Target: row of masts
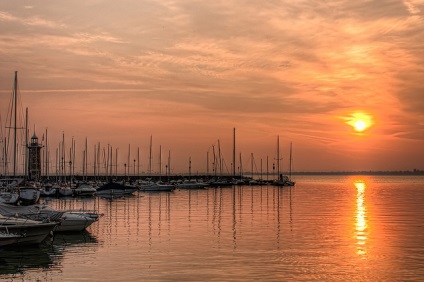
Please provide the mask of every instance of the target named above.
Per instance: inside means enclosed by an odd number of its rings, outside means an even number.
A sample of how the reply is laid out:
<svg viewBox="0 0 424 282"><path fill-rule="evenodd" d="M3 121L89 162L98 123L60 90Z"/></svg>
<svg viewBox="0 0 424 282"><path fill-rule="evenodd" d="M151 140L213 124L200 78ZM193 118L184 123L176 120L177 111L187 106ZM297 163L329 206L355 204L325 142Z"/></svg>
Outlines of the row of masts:
<svg viewBox="0 0 424 282"><path fill-rule="evenodd" d="M62 139L57 146L54 166L51 160L50 145L48 138L48 130L46 129L42 139L41 148L43 148L41 174L48 178L53 176L63 181L69 180L77 174L75 169L76 165L76 141L73 136L69 147L65 142L65 134L62 132ZM122 170L118 169L118 148L114 148L109 143L106 147L102 147L100 143L94 144L92 169L89 168L88 141L86 136L83 152L82 150L82 177L86 180L88 176L101 177L118 177L120 171L122 175ZM243 176L242 158L242 154L239 155L239 165L237 168L236 153L236 130L234 127L233 132L233 150L231 167L228 171L221 149L220 141L210 147L206 155L206 175L219 176L224 175ZM17 72L15 72L11 116L14 116L9 121L9 130L13 130L13 171L11 176L16 177L18 173L18 143L18 130L25 129L25 140L23 158L24 173L25 179L28 175L28 108L26 109L25 120L25 128L18 127L18 87ZM141 176L140 171L140 149L138 146L136 158L131 159L131 145L128 145L128 154L127 161L123 164L124 170L124 176ZM147 174L143 172L145 176L151 176L158 173L161 177L163 168L162 157L162 146L159 147L159 169L157 173L154 173L153 166L153 158L152 151L153 139L150 135L150 141L149 160ZM9 176L8 145L7 141L11 138L0 136L3 144L2 153L2 157L3 175ZM277 138L277 157L273 160L277 163L276 172L279 177L281 171L280 164L282 160L279 149L279 135ZM167 160L165 164L165 176L171 176L171 152L169 149ZM255 165L253 153L251 155L251 171L253 179ZM189 162L188 169L189 177L192 173L192 160L190 155L188 162ZM290 143L290 161L289 172L291 177L292 161L292 147ZM269 172L269 160L267 155L266 163L267 179ZM260 174L262 179L262 158L260 161ZM210 149L212 149L212 159L209 160ZM275 174L275 164L273 161L273 174ZM51 168L55 168L53 174ZM13 119L13 125L10 123Z"/></svg>
<svg viewBox="0 0 424 282"><path fill-rule="evenodd" d="M56 145L54 161L52 163L51 148L52 144L49 140L48 130L46 129L43 135L42 151L42 168L43 176L47 178L56 178L57 180L66 181L70 180L77 175L85 180L89 177L98 179L105 178L116 178L119 176L145 177L158 176L170 176L173 171L171 164L171 150L167 152L167 161L163 161L162 145L159 146L158 164L157 169L153 169L153 154L152 135L150 138L150 145L147 170L141 172L140 147L137 147L135 157L132 158L131 145L128 145L128 153L126 161L123 163L119 159L119 148L116 148L109 144L103 146L99 143L94 144L92 148L91 157L89 155L88 138L85 139L81 157L77 157L76 140L72 137L68 146L66 143L65 133L62 133L62 140ZM206 175L215 176L227 176L232 175L240 178L249 173L243 166L242 153L239 153L239 158L235 165L231 164L231 170L229 170L225 162L220 145L219 139L215 145L214 143L206 153ZM250 173L252 178L256 175L260 175L260 179L265 174L267 180L270 173L270 160L268 156L266 158L266 168L261 157L259 167L259 169L253 153L250 153ZM277 155L280 158L274 158L272 162L272 175L279 175L281 171L281 165L282 159L277 145ZM192 176L192 159L190 155L188 162L188 176ZM2 175L8 175L5 169ZM290 161L292 159L290 146ZM291 163L289 168L291 177ZM279 136L276 143L279 144Z"/></svg>

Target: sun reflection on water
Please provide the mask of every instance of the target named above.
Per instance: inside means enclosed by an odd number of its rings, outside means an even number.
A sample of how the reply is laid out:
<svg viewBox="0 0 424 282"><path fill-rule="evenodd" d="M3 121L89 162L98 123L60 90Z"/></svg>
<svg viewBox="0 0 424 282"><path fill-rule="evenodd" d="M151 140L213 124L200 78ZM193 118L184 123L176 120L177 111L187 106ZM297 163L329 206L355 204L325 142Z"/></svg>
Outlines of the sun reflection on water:
<svg viewBox="0 0 424 282"><path fill-rule="evenodd" d="M364 259L366 259L367 252L366 248L366 244L368 232L367 213L365 202L365 194L366 186L365 182L361 180L358 180L353 183L357 190L356 207L356 218L355 227L356 233L355 231L357 242L356 240L357 248L356 253Z"/></svg>

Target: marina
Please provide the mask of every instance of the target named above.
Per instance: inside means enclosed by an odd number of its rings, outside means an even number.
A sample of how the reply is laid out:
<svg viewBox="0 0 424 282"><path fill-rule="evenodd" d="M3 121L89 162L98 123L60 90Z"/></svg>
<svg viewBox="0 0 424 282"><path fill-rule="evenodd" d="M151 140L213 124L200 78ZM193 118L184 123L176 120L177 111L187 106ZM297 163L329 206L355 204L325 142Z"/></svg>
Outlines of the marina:
<svg viewBox="0 0 424 282"><path fill-rule="evenodd" d="M282 281L286 280L307 281L357 280L380 281L419 280L424 274L424 252L422 227L424 223L424 215L421 206L424 199L423 176L328 176L298 176L296 186L280 188L276 186L234 186L222 188L193 189L176 189L171 192L137 192L131 196L109 199L100 197L84 198L45 198L49 205L57 210L74 209L90 209L105 215L82 232L55 234L53 238L38 247L20 248L0 251L0 278L8 280L28 280L51 281L66 280L115 281L209 281L213 280L226 281Z"/></svg>
<svg viewBox="0 0 424 282"><path fill-rule="evenodd" d="M378 6L375 1L192 1L97 1L0 1L0 281L129 281L265 281L424 281L424 99L422 81L424 54L424 0L391 1Z"/></svg>

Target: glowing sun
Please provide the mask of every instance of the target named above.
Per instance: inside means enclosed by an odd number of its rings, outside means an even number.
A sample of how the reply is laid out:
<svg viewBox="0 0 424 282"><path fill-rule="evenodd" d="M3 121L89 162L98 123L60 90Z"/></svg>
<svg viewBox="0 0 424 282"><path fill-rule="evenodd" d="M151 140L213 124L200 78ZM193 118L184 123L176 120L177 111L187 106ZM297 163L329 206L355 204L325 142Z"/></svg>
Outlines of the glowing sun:
<svg viewBox="0 0 424 282"><path fill-rule="evenodd" d="M357 120L354 124L354 129L359 132L360 132L364 131L367 127L367 124L362 120Z"/></svg>
<svg viewBox="0 0 424 282"><path fill-rule="evenodd" d="M372 116L368 114L361 112L355 112L348 117L346 123L351 126L352 126L355 131L358 132L363 132L367 129L374 124Z"/></svg>

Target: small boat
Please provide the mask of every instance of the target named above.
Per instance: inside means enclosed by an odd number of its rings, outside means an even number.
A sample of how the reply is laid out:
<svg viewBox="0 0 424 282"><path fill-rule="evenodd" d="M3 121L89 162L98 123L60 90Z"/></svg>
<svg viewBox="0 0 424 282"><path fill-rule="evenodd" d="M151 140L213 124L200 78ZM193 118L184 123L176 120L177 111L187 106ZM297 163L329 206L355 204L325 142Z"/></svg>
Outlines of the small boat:
<svg viewBox="0 0 424 282"><path fill-rule="evenodd" d="M40 189L40 196L43 197L53 197L57 196L58 192L58 187L53 185L49 183L47 183L41 188Z"/></svg>
<svg viewBox="0 0 424 282"><path fill-rule="evenodd" d="M3 190L4 191L0 191L0 203L13 204L11 205L17 204L17 203L19 199L19 194L17 191L13 191Z"/></svg>
<svg viewBox="0 0 424 282"><path fill-rule="evenodd" d="M140 191L149 192L154 192L167 191L169 192L174 190L175 188L175 186L171 184L155 183L151 182L153 183L148 184L144 184L140 185Z"/></svg>
<svg viewBox="0 0 424 282"><path fill-rule="evenodd" d="M21 218L11 217L6 217L0 214L0 233L10 233L15 234L21 236L15 240L12 244L27 245L39 244L42 242L49 236L51 235L58 222L44 222Z"/></svg>
<svg viewBox="0 0 424 282"><path fill-rule="evenodd" d="M226 179L220 180L222 179L218 179L216 180L212 180L209 182L209 186L214 187L232 187L233 185L234 184L230 181L224 180Z"/></svg>
<svg viewBox="0 0 424 282"><path fill-rule="evenodd" d="M110 197L110 196L114 197L119 196L131 195L139 189L135 188L137 187L129 186L116 182L108 182L97 189L96 194L96 195L101 196Z"/></svg>
<svg viewBox="0 0 424 282"><path fill-rule="evenodd" d="M19 183L23 180L20 179L0 179L0 203L12 204L13 205L18 203L19 197L19 193L17 188Z"/></svg>
<svg viewBox="0 0 424 282"><path fill-rule="evenodd" d="M40 191L35 187L28 186L24 186L19 188L19 201L24 205L29 205L38 203L38 202L40 198Z"/></svg>
<svg viewBox="0 0 424 282"><path fill-rule="evenodd" d="M87 197L94 196L94 195L96 192L96 188L87 183L80 183L74 190L75 197L76 196L83 197Z"/></svg>
<svg viewBox="0 0 424 282"><path fill-rule="evenodd" d="M46 205L41 205L41 204L29 206L11 206L3 204L0 204L0 214L4 216L11 216L39 221L55 221L59 223L54 229L55 232L79 231L83 230L98 220L104 214L99 214L93 211L77 210L56 210Z"/></svg>
<svg viewBox="0 0 424 282"><path fill-rule="evenodd" d="M181 182L176 184L177 188L184 189L203 189L208 188L206 187L210 185L208 183L200 182L197 181L193 179L194 180L189 180L185 179L185 180Z"/></svg>
<svg viewBox="0 0 424 282"><path fill-rule="evenodd" d="M99 218L104 214L98 214L94 212L86 211L65 211L61 219L61 223L53 230L56 232L82 231L88 227L93 223L99 220Z"/></svg>
<svg viewBox="0 0 424 282"><path fill-rule="evenodd" d="M74 190L70 187L66 185L61 185L63 186L59 186L59 196L68 197L70 197L74 195Z"/></svg>

